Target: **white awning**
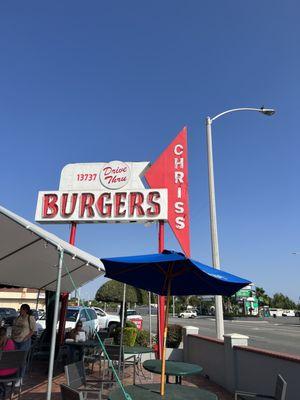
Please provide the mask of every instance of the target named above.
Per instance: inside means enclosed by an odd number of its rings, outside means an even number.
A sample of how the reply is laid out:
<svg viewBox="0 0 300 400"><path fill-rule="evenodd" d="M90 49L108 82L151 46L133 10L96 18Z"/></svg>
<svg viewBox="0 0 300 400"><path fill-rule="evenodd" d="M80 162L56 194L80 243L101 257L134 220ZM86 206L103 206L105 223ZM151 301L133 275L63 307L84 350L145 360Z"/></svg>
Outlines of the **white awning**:
<svg viewBox="0 0 300 400"><path fill-rule="evenodd" d="M93 256L77 248L62 240L55 235L33 224L19 216L0 206L0 285L34 288L44 290L56 290L57 273L59 254L62 248L64 254L62 271L61 292L71 292L75 289L69 276L71 276L77 288L96 278L104 274L105 270L103 265L99 258Z"/></svg>

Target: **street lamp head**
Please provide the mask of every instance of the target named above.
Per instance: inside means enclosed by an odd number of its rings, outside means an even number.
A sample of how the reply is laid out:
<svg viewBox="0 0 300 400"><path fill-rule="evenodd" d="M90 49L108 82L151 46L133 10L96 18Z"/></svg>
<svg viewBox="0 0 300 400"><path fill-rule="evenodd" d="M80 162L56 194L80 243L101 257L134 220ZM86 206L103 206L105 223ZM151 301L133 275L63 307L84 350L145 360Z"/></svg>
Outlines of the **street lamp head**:
<svg viewBox="0 0 300 400"><path fill-rule="evenodd" d="M272 109L261 107L260 112L264 114L264 115L271 116L275 114L275 110L273 109Z"/></svg>

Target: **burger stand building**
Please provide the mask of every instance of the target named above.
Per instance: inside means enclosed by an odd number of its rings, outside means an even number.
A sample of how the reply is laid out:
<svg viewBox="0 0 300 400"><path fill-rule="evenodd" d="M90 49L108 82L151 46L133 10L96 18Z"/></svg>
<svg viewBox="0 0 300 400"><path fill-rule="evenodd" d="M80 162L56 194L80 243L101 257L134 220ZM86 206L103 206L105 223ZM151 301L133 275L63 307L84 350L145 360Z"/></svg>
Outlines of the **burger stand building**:
<svg viewBox="0 0 300 400"><path fill-rule="evenodd" d="M186 255L190 257L190 232L188 198L187 130L184 128L156 161L152 166L149 162L133 162L113 161L106 163L101 162L97 163L71 164L66 165L61 172L59 191L39 191L35 219L38 223L51 224L64 223L71 224L70 239L70 244L75 244L77 225L83 223L140 223L155 222L159 223L158 238L158 249L160 253L164 248L164 224L168 222ZM162 345L165 304L164 297L160 296L158 306L159 353L161 351ZM61 295L61 305L59 331L59 341L63 342L65 320L68 297L68 292ZM148 185L147 189L142 180L143 175Z"/></svg>

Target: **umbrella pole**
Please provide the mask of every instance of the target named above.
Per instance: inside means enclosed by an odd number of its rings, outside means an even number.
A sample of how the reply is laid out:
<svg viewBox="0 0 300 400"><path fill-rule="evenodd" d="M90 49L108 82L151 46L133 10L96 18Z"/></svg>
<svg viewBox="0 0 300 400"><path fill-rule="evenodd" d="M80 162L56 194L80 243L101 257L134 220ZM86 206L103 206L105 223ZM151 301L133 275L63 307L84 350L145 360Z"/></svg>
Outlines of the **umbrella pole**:
<svg viewBox="0 0 300 400"><path fill-rule="evenodd" d="M163 339L162 360L161 383L161 388L160 392L161 396L164 396L165 392L165 384L166 378L165 374L166 366L166 341L167 339L168 321L169 312L170 296L171 280L169 280L168 285L167 300L166 305L165 320L164 335Z"/></svg>
<svg viewBox="0 0 300 400"><path fill-rule="evenodd" d="M149 346L151 349L152 345L152 329L151 312L151 293L149 290L148 294L149 310Z"/></svg>

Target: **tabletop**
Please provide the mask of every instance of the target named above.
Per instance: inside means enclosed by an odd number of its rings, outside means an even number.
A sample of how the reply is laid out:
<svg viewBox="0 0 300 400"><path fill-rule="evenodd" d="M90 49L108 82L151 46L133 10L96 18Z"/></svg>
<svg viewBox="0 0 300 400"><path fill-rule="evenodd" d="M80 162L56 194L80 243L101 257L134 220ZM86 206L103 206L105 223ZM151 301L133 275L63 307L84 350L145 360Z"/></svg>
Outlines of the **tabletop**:
<svg viewBox="0 0 300 400"><path fill-rule="evenodd" d="M166 360L166 375L177 376L185 376L189 375L198 374L202 372L203 368L196 364L185 363L185 362L172 361ZM161 374L161 370L162 364L161 360L147 360L143 363L143 367L150 372L158 374Z"/></svg>
<svg viewBox="0 0 300 400"><path fill-rule="evenodd" d="M82 347L95 347L99 346L100 348L100 344L98 340L88 340L84 341L80 341L78 342L72 341L73 342L66 341L65 344L68 345Z"/></svg>
<svg viewBox="0 0 300 400"><path fill-rule="evenodd" d="M167 384L166 386L165 395L162 397L160 394L160 384L147 384L145 385L135 385L125 386L125 391L131 396L133 400L161 400L159 399L168 400L218 400L218 397L213 393L203 389L197 387L176 385L172 384ZM124 395L122 391L118 388L110 392L108 400L124 400Z"/></svg>
<svg viewBox="0 0 300 400"><path fill-rule="evenodd" d="M128 346L124 346L124 353L127 354L142 354L151 353L155 351L152 348L139 346L134 346L132 347Z"/></svg>

